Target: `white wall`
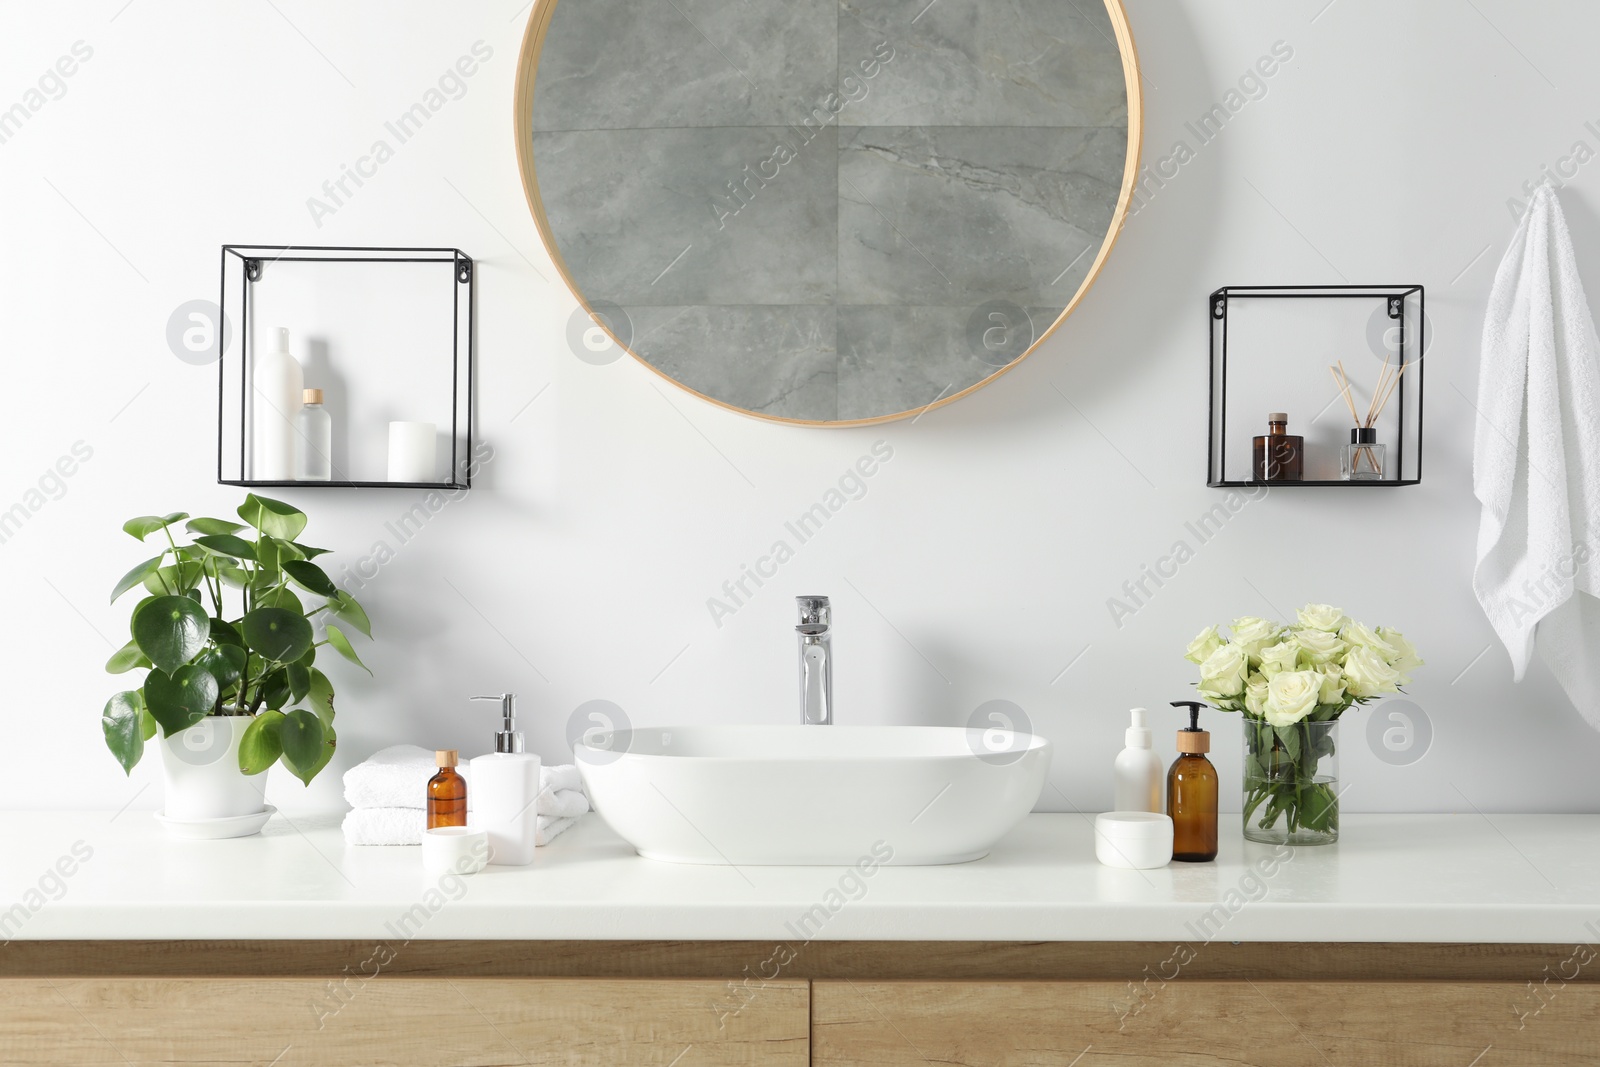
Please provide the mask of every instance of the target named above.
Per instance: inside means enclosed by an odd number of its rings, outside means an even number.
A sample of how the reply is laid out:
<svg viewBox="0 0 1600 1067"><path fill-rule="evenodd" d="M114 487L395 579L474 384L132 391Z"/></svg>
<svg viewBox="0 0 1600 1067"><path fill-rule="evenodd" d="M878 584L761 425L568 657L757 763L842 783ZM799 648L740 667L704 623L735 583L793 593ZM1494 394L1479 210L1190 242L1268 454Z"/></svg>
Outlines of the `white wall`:
<svg viewBox="0 0 1600 1067"><path fill-rule="evenodd" d="M492 711L465 696L508 687L521 693L532 746L555 758L569 714L585 700L613 700L638 723L794 721L793 593L835 597L840 722L957 724L988 699L1015 701L1058 746L1042 808L1104 808L1127 706L1152 705L1165 751L1193 675L1180 650L1204 623L1321 600L1407 632L1430 660L1410 694L1433 723L1432 749L1409 767L1380 763L1363 738L1369 710L1352 712L1343 765L1349 810L1595 811L1600 744L1541 666L1518 686L1468 587L1478 512L1469 487L1478 340L1486 291L1514 225L1506 201L1581 140L1600 150L1599 73L1588 54L1600 11L1583 0L1531 5L1505 0L1130 1L1146 82L1146 161L1162 156L1278 40L1294 57L1129 223L1104 273L1077 313L1027 362L999 383L915 423L846 431L792 429L739 417L671 389L629 359L596 367L574 358L564 337L576 301L554 279L524 202L512 144L511 94L525 14L514 0L472 4L103 1L6 5L0 15L0 107L9 106L79 40L94 54L0 151L0 286L7 373L0 509L11 506L81 440L94 454L0 549L9 806L159 806L155 754L126 779L100 741L99 707L117 685L100 664L125 637L127 603L109 608L106 593L141 551L117 529L129 515L173 509L226 514L243 494L214 484L214 370L181 363L163 339L169 313L185 300L215 297L221 242L461 245L479 262L479 428L497 452L472 494L441 512L362 592L380 639L367 656L376 681L336 661L342 745L335 771L394 741L482 750ZM1204 484L1205 294L1220 283L1425 282L1433 328L1425 484L1395 491L1281 491L1246 508L1119 630L1106 603L1221 496ZM479 39L494 53L449 106L319 229L305 203ZM719 629L705 604L881 438L894 457L783 571ZM388 490L283 492L313 515L309 536L353 563L415 498ZM1561 195L1594 291L1600 291L1600 164L1587 165ZM297 807L337 800L337 772L306 789L275 771L274 802ZM1237 776L1237 727L1220 713L1209 716L1224 779Z"/></svg>

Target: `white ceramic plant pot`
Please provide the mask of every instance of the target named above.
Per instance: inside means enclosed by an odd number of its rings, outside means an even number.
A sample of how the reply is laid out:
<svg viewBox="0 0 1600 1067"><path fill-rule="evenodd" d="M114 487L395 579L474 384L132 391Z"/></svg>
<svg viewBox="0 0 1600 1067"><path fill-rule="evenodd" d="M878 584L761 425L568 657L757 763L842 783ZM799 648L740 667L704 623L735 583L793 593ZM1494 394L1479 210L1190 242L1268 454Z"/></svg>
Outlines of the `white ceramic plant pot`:
<svg viewBox="0 0 1600 1067"><path fill-rule="evenodd" d="M247 777L239 768L238 755L243 733L253 719L247 716L208 716L193 726L160 740L165 786L164 816L172 820L200 820L233 818L261 813L266 809L264 794L267 773Z"/></svg>

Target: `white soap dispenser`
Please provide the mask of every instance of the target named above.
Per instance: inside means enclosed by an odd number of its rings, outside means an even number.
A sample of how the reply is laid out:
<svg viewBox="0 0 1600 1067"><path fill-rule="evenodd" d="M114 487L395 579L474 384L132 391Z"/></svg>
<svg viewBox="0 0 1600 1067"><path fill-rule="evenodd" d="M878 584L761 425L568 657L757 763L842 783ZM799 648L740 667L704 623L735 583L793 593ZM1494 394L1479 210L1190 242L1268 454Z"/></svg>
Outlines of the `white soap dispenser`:
<svg viewBox="0 0 1600 1067"><path fill-rule="evenodd" d="M1147 723L1147 709L1135 708L1130 711L1131 723L1125 733L1125 747L1116 758L1114 766L1114 811L1163 812L1162 791L1164 772L1160 758L1152 751L1152 732Z"/></svg>
<svg viewBox="0 0 1600 1067"><path fill-rule="evenodd" d="M515 696L507 693L496 696L479 696L471 699L499 701L501 705L502 729L495 733L495 751L471 760L472 828L487 831L490 864L516 866L531 864L534 858L541 762L539 756L524 752L524 736L515 726Z"/></svg>
<svg viewBox="0 0 1600 1067"><path fill-rule="evenodd" d="M278 327L276 331L276 350L255 359L252 375L254 443L251 479L258 481L288 481L297 478L297 418L303 399L303 372L299 363L289 353L289 329Z"/></svg>

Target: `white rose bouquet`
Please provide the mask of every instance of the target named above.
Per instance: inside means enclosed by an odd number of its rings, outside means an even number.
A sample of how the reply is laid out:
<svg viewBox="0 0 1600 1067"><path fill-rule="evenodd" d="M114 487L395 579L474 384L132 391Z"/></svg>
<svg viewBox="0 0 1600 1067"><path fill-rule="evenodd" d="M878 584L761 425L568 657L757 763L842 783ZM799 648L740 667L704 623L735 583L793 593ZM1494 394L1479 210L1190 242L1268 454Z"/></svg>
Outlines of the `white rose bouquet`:
<svg viewBox="0 0 1600 1067"><path fill-rule="evenodd" d="M1233 620L1228 638L1207 626L1188 646L1185 657L1199 668L1198 695L1215 708L1244 714L1247 740L1245 819L1246 836L1261 840L1308 839L1333 840L1337 838L1337 794L1329 775L1318 775L1318 761L1335 753L1331 725L1349 708L1397 691L1410 681L1409 673L1424 662L1400 632L1383 628L1373 630L1326 604L1307 604L1289 625L1249 616ZM1251 818L1265 805L1258 823L1252 827Z"/></svg>

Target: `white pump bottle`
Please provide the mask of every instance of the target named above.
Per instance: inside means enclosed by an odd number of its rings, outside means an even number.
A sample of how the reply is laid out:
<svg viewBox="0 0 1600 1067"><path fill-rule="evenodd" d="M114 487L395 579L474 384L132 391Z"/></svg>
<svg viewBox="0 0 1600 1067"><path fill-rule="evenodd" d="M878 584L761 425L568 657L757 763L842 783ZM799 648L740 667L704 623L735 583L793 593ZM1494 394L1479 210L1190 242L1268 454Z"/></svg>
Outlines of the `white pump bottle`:
<svg viewBox="0 0 1600 1067"><path fill-rule="evenodd" d="M1114 766L1114 811L1164 812L1162 793L1164 774L1161 759L1152 751L1152 732L1147 723L1147 709L1134 707L1131 711L1131 724L1125 732L1125 748L1117 755Z"/></svg>
<svg viewBox="0 0 1600 1067"><path fill-rule="evenodd" d="M495 696L471 698L477 700L495 700L501 703L502 727L495 735L495 751L471 760L472 828L487 831L489 851L488 863L518 867L534 861L537 820L537 799L540 792L541 762L539 756L524 752L523 733L515 728L515 696L509 693Z"/></svg>

